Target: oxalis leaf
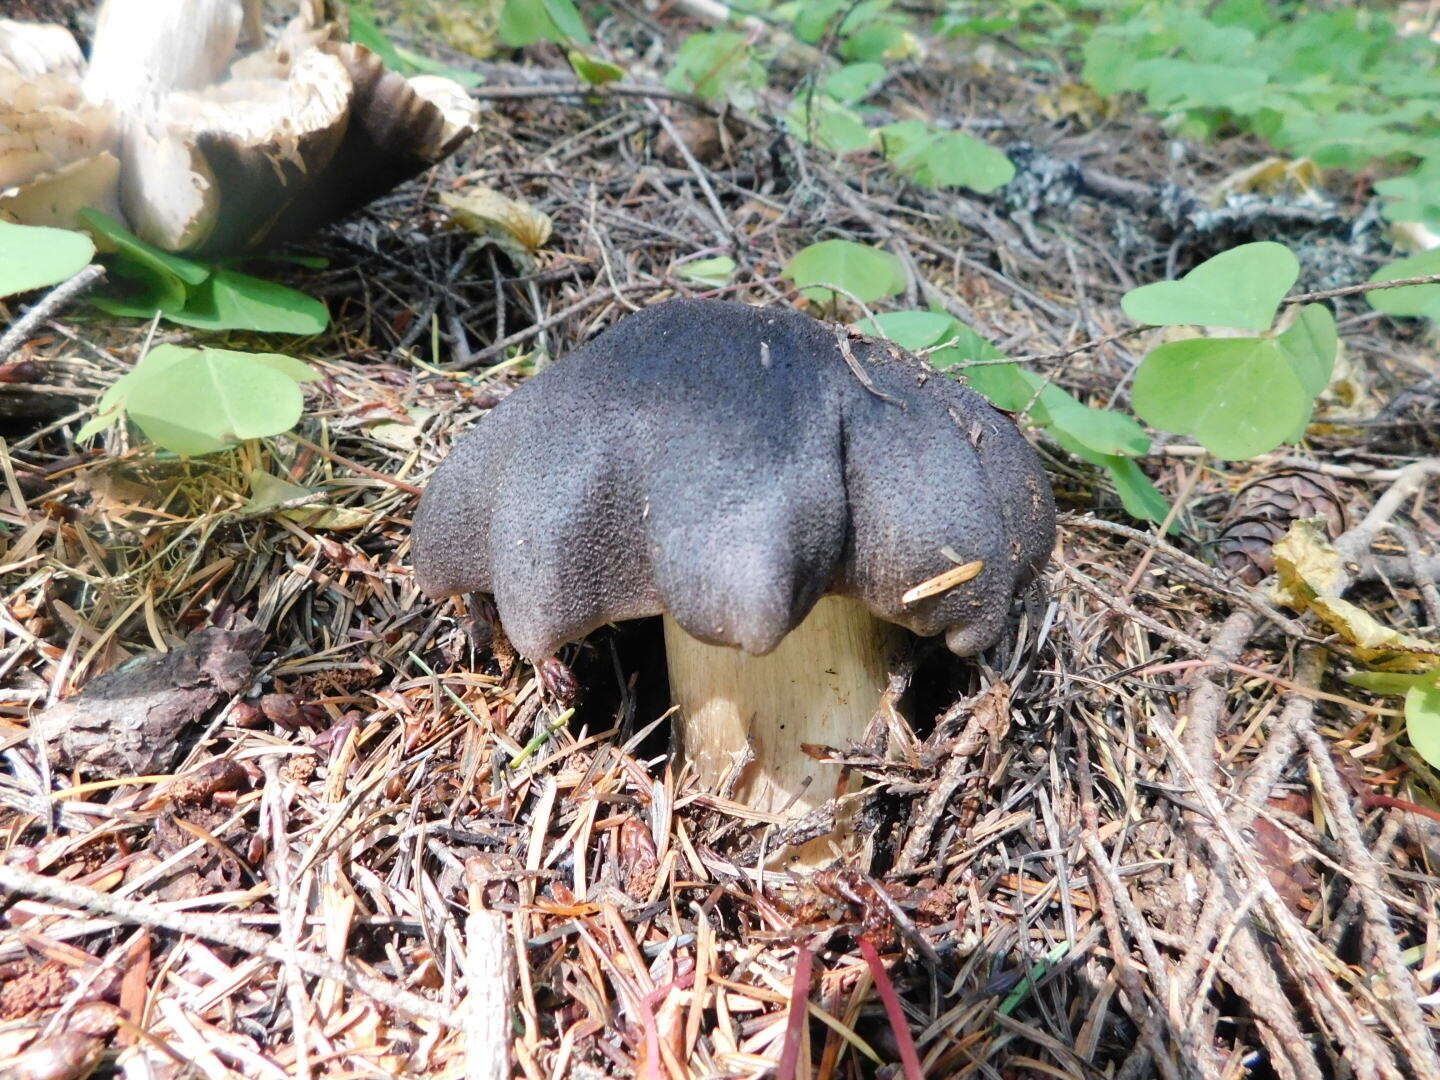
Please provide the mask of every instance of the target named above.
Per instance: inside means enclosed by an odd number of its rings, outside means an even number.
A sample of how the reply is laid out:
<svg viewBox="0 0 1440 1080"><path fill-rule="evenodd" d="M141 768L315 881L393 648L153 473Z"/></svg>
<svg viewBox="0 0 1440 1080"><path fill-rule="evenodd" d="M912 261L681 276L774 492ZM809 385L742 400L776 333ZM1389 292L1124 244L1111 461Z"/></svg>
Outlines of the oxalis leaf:
<svg viewBox="0 0 1440 1080"><path fill-rule="evenodd" d="M319 377L311 367L288 356L209 349L189 349L167 344L154 347L135 368L112 386L99 403L96 417L82 429L81 437L88 437L117 420L122 410L157 445L177 453L194 456L225 449L245 439L265 437L286 431L298 421L303 402L297 383Z"/></svg>
<svg viewBox="0 0 1440 1080"><path fill-rule="evenodd" d="M782 271L782 276L794 282L811 302L831 303L836 295L833 289L819 286L832 285L866 304L903 291L906 281L904 269L899 259L889 252L848 241L836 239L812 244L796 254Z"/></svg>
<svg viewBox="0 0 1440 1080"><path fill-rule="evenodd" d="M89 228L108 244L107 250L113 250L128 259L161 275L174 278L190 286L197 286L204 282L210 272L208 268L190 260L164 251L136 237L115 220L101 212L85 208L79 215Z"/></svg>
<svg viewBox="0 0 1440 1080"><path fill-rule="evenodd" d="M0 221L0 297L29 291L57 284L68 279L88 264L95 253L95 248L89 237L79 232L45 227L16 225Z"/></svg>
<svg viewBox="0 0 1440 1080"><path fill-rule="evenodd" d="M951 339L960 326L954 318L943 313L927 311L901 311L882 314L856 322L854 326L863 333L893 341L908 351L917 352Z"/></svg>
<svg viewBox="0 0 1440 1080"><path fill-rule="evenodd" d="M726 255L692 261L677 267L674 272L679 277L716 287L724 286L733 275L737 267L735 260Z"/></svg>
<svg viewBox="0 0 1440 1080"><path fill-rule="evenodd" d="M1372 308L1396 316L1426 317L1440 320L1440 284L1403 287L1372 291L1367 294L1367 299ZM1409 278L1440 273L1440 248L1396 261L1379 269L1371 276L1370 281L1385 281Z"/></svg>
<svg viewBox="0 0 1440 1080"><path fill-rule="evenodd" d="M1286 246L1268 240L1235 247L1204 262L1177 281L1158 282L1132 290L1122 299L1122 308L1134 321L1154 325L1205 325L1262 331L1270 329L1277 307L1298 277L1298 261Z"/></svg>
<svg viewBox="0 0 1440 1080"><path fill-rule="evenodd" d="M981 193L988 193L998 189L1014 178L1014 164L1000 151L964 133L935 128L920 121L902 121L881 127L878 132L885 150L886 159L900 172L929 187L966 187Z"/></svg>
<svg viewBox="0 0 1440 1080"><path fill-rule="evenodd" d="M1440 670L1436 670L1424 681L1413 686L1406 692L1404 709L1407 734L1414 749L1431 767L1440 768Z"/></svg>
<svg viewBox="0 0 1440 1080"><path fill-rule="evenodd" d="M785 118L787 126L795 137L807 142L812 141L839 156L867 149L873 145L875 136L855 111L825 96L814 95L795 102L787 112Z"/></svg>
<svg viewBox="0 0 1440 1080"><path fill-rule="evenodd" d="M204 284L193 290L182 307L165 306L160 309L165 317L174 322L198 328L217 330L247 330L256 332L310 335L322 332L329 323L328 310L322 301L291 288L219 266Z"/></svg>
<svg viewBox="0 0 1440 1080"><path fill-rule="evenodd" d="M1218 457L1234 460L1249 458L1302 436L1317 397L1327 384L1334 364L1336 340L1333 318L1325 308L1311 304L1279 338L1200 338L1166 344L1151 352L1140 366L1131 392L1135 413L1153 426L1193 436Z"/></svg>

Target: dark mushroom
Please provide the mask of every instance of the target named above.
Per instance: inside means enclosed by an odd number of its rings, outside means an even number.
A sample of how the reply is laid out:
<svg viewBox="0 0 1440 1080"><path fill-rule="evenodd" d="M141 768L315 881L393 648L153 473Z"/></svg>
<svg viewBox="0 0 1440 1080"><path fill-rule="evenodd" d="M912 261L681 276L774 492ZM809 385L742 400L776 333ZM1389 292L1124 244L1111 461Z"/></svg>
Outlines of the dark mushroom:
<svg viewBox="0 0 1440 1080"><path fill-rule="evenodd" d="M835 795L839 772L806 756L802 743L842 746L860 735L879 701L896 625L923 636L942 634L955 654L970 655L994 643L1006 624L1012 598L1047 559L1054 542L1054 504L1046 473L1013 422L971 390L895 347L791 311L715 301L672 300L635 314L522 385L457 443L428 485L415 520L412 557L420 586L428 595L491 593L507 636L521 654L538 661L607 622L664 614L668 659L682 749L706 784L718 784L749 745L755 756L740 777L736 797L759 811L807 810Z"/></svg>

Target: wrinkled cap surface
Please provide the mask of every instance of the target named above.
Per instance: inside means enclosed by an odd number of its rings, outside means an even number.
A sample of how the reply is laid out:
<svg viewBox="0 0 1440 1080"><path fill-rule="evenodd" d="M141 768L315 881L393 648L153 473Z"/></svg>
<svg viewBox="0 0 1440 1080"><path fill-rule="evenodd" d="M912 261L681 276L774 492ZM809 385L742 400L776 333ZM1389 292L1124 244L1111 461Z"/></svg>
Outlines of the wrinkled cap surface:
<svg viewBox="0 0 1440 1080"><path fill-rule="evenodd" d="M707 300L671 300L635 314L523 384L458 441L427 487L415 519L412 556L419 586L432 597L474 591L493 595L507 636L523 655L539 659L607 622L668 613L694 638L762 654L771 650L827 591L857 597L878 616L925 636L945 633L951 650L966 656L992 644L1004 627L1011 598L1045 561L1054 543L1052 490L1037 457L1011 420L972 391L889 344L864 338L794 311ZM901 599L912 587L973 560L985 564L979 575L943 593L907 604Z"/></svg>

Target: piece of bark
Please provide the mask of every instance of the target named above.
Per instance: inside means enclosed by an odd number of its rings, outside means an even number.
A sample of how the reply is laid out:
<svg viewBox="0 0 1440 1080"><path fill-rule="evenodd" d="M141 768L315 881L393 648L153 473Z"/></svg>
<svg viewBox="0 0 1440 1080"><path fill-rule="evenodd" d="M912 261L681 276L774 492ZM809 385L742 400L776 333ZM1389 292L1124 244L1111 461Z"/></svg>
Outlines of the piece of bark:
<svg viewBox="0 0 1440 1080"><path fill-rule="evenodd" d="M187 732L222 698L241 693L249 684L262 635L255 627L228 629L208 627L197 632L182 647L168 653L149 653L93 680L77 696L50 707L32 721L35 731L46 743L55 762L64 768L79 766L88 774L106 778L167 772L181 752Z"/></svg>

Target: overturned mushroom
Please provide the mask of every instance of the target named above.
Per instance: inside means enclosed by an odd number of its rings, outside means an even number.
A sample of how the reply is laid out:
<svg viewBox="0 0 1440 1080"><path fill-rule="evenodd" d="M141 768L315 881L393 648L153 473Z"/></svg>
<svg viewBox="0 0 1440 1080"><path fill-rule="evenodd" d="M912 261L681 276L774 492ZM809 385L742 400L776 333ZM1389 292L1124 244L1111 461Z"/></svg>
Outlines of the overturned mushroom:
<svg viewBox="0 0 1440 1080"><path fill-rule="evenodd" d="M0 22L0 218L35 224L74 225L76 212L88 205L112 211L117 203L134 232L167 251L237 252L292 238L350 212L453 152L476 129L477 107L458 84L432 76L407 79L387 70L371 51L346 41L343 23L323 0L301 0L299 14L274 41L236 60L238 47L260 44L260 0L107 0L100 8L90 64L82 73L73 39L62 28Z"/></svg>
<svg viewBox="0 0 1440 1080"><path fill-rule="evenodd" d="M1053 495L1037 458L1012 422L971 391L896 348L790 311L715 301L674 300L637 313L527 382L460 440L428 485L415 520L412 555L420 587L432 596L477 592L493 595L504 630L520 653L539 661L605 623L662 614L681 746L705 785L718 785L750 749L735 797L761 812L805 812L837 794L839 768L813 761L801 744L845 745L860 736L878 704L897 625L923 636L943 634L954 653L968 656L992 644L1003 630L1014 594L1042 566L1054 542Z"/></svg>

